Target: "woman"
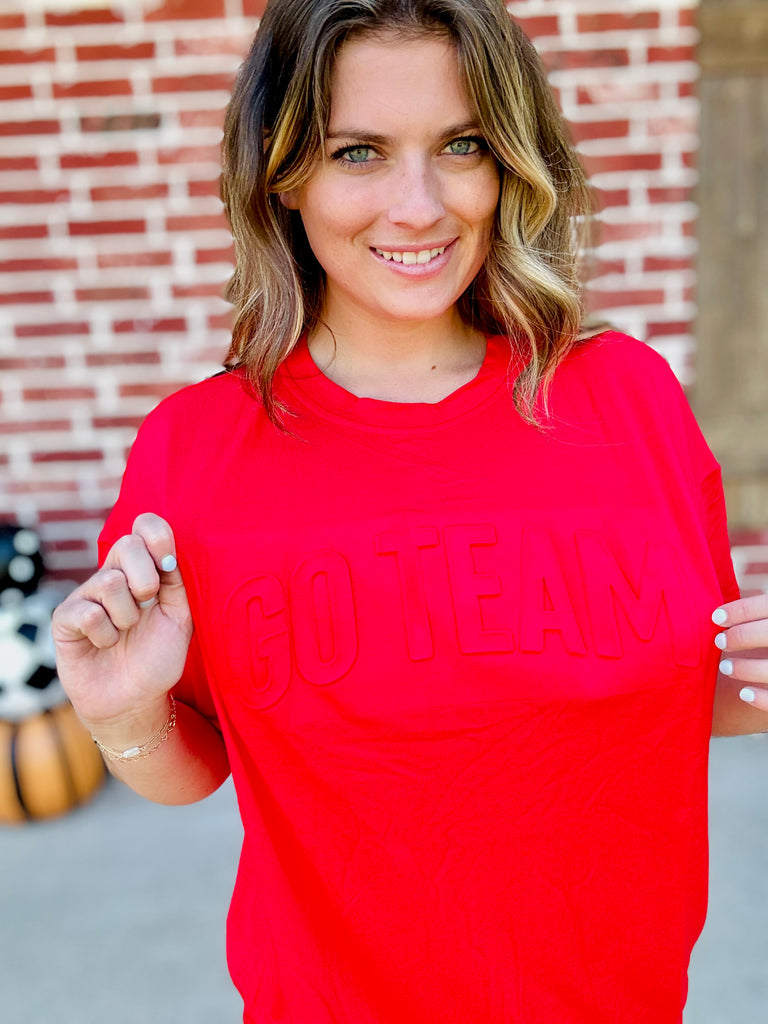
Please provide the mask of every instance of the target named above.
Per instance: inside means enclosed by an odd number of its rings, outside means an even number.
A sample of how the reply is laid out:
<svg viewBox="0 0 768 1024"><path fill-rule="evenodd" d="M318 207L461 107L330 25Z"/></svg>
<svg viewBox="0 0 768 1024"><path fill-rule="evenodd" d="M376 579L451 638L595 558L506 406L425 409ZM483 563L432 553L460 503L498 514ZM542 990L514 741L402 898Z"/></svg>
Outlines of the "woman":
<svg viewBox="0 0 768 1024"><path fill-rule="evenodd" d="M171 803L200 800L233 772L246 834L229 923L229 962L250 1023L373 1024L679 1022L685 999L687 958L704 921L706 894L706 767L719 648L726 653L714 716L718 732L768 729L767 663L739 656L768 641L766 599L738 601L728 550L718 469L667 366L646 346L611 331L582 342L573 227L588 213L585 184L532 47L496 0L272 0L236 85L225 131L223 191L238 250L231 292L237 314L228 371L169 398L149 417L134 446L119 500L102 536L103 567L62 605L54 619L62 682L117 775L149 799Z"/></svg>

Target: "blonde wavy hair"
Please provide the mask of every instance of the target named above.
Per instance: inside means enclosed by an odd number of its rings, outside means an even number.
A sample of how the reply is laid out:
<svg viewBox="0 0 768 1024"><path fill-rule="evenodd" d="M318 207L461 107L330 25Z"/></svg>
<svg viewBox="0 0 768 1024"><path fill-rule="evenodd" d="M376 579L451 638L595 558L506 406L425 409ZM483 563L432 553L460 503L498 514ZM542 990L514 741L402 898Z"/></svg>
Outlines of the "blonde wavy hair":
<svg viewBox="0 0 768 1024"><path fill-rule="evenodd" d="M236 314L226 366L244 369L272 421L281 424L282 410L272 391L275 372L303 334L321 322L325 285L323 272L309 247L299 214L285 208L277 196L305 184L323 150L329 118L334 60L342 45L353 37L398 33L406 37L436 32L448 37L456 47L463 84L500 171L501 189L489 254L481 271L457 303L463 322L484 333L505 335L525 359L525 369L514 384L514 401L523 418L538 423L537 397L544 394L558 364L583 328L579 262L591 210L591 194L537 52L500 0L270 0L249 53L239 71L226 117L223 144L222 196L235 241L236 268L226 291Z"/></svg>

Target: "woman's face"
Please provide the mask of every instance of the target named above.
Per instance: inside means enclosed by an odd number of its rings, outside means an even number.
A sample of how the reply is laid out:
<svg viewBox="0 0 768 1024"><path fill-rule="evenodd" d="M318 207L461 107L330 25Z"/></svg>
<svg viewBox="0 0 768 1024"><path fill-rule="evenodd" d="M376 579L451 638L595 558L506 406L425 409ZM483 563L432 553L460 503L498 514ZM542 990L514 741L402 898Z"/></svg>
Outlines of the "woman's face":
<svg viewBox="0 0 768 1024"><path fill-rule="evenodd" d="M327 146L306 185L281 197L287 207L300 212L310 245L327 277L325 320L330 326L359 327L380 321L411 323L454 318L454 305L478 273L488 252L500 187L496 163L481 135L460 80L456 49L439 34L404 40L390 36L360 38L343 45L334 68Z"/></svg>

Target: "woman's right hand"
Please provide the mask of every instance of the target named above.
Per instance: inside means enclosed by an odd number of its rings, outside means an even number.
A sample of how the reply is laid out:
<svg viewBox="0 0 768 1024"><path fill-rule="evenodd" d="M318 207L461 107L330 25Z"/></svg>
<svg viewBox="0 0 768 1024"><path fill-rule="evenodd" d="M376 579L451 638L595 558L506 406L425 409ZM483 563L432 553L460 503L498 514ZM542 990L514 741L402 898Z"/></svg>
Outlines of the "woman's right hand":
<svg viewBox="0 0 768 1024"><path fill-rule="evenodd" d="M59 678L79 717L102 740L119 737L127 743L141 741L167 718L167 694L182 676L193 628L185 587L177 565L174 535L167 521L149 512L136 518L130 535L123 536L112 547L101 569L68 597L54 612L52 628L56 648Z"/></svg>

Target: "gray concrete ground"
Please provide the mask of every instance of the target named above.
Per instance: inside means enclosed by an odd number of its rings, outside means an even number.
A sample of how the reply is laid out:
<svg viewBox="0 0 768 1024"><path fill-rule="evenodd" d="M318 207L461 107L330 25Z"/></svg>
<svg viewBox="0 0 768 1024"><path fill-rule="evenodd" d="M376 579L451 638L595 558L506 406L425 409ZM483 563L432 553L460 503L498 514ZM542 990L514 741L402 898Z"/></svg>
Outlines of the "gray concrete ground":
<svg viewBox="0 0 768 1024"><path fill-rule="evenodd" d="M234 1024L241 1019L240 1003L226 972L224 949L225 915L235 871L240 829L231 785L194 807L166 808L148 804L117 783L110 783L88 806L58 820L0 830L0 1023L9 1024ZM760 1024L768 1013L768 736L714 741L712 764L712 873L710 918L694 958L685 1024Z"/></svg>
<svg viewBox="0 0 768 1024"><path fill-rule="evenodd" d="M0 843L0 1024L211 1024L235 1024L243 1019L240 1001L227 975L224 945L225 918L237 862L240 828L233 793L229 783L204 803L171 809L146 802L112 779L90 804L57 820L1 829Z"/></svg>

